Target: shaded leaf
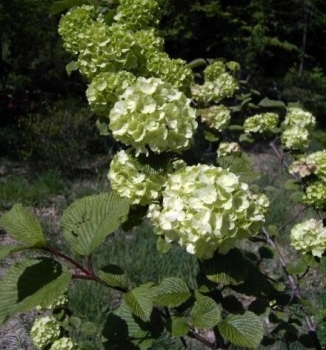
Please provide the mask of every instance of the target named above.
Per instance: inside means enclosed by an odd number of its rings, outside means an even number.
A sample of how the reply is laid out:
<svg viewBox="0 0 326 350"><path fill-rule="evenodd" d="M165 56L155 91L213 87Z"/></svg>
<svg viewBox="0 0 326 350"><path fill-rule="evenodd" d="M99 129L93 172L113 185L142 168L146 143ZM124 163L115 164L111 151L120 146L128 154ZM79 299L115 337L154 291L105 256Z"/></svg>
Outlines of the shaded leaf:
<svg viewBox="0 0 326 350"><path fill-rule="evenodd" d="M0 284L0 324L6 321L8 317L17 312L28 311L41 304L48 305L52 303L57 297L65 293L71 274L63 268L61 264L49 258L29 259L25 258L12 266L4 277Z"/></svg>
<svg viewBox="0 0 326 350"><path fill-rule="evenodd" d="M177 337L181 337L186 335L190 329L187 321L186 318L179 316L173 316L167 320L166 328L173 336Z"/></svg>
<svg viewBox="0 0 326 350"><path fill-rule="evenodd" d="M50 9L50 14L51 16L69 9L76 6L80 6L84 4L88 4L88 1L86 0L64 0L62 1L61 1L53 3Z"/></svg>
<svg viewBox="0 0 326 350"><path fill-rule="evenodd" d="M285 267L287 272L291 275L297 275L302 274L306 272L308 266L307 265L302 259L299 259L294 262L288 263L287 263Z"/></svg>
<svg viewBox="0 0 326 350"><path fill-rule="evenodd" d="M129 292L124 295L124 300L127 306L130 308L131 312L144 321L149 321L153 308L153 301L152 301L150 288L151 284L147 284L136 288Z"/></svg>
<svg viewBox="0 0 326 350"><path fill-rule="evenodd" d="M1 260L14 253L27 249L25 246L11 245L3 245L5 246L0 246L0 260Z"/></svg>
<svg viewBox="0 0 326 350"><path fill-rule="evenodd" d="M157 244L156 244L158 252L161 254L164 254L168 252L172 247L171 243L167 242L165 239L160 236L159 236L157 240Z"/></svg>
<svg viewBox="0 0 326 350"><path fill-rule="evenodd" d="M45 246L45 240L41 226L39 221L25 208L20 204L15 204L10 211L4 214L0 219L0 226L13 238L23 243L28 247L41 247Z"/></svg>
<svg viewBox="0 0 326 350"><path fill-rule="evenodd" d="M189 289L185 282L179 278L171 277L169 278L165 278L159 285L152 288L153 292L154 300L155 303L163 306L174 307L179 306L191 297L191 294Z"/></svg>
<svg viewBox="0 0 326 350"><path fill-rule="evenodd" d="M219 137L218 136L214 134L214 132L209 131L205 131L204 134L205 139L210 142L215 142L219 140Z"/></svg>
<svg viewBox="0 0 326 350"><path fill-rule="evenodd" d="M79 68L78 63L76 61L72 61L66 65L66 71L68 75L69 77L73 71L77 71Z"/></svg>
<svg viewBox="0 0 326 350"><path fill-rule="evenodd" d="M239 137L239 142L244 142L253 143L254 141L254 139L247 134L241 134Z"/></svg>
<svg viewBox="0 0 326 350"><path fill-rule="evenodd" d="M302 203L303 196L303 192L301 191L297 191L293 193L289 197L291 201L295 203Z"/></svg>
<svg viewBox="0 0 326 350"><path fill-rule="evenodd" d="M206 59L200 58L196 58L198 59L195 59L188 63L188 66L192 69L205 65L209 64L208 63Z"/></svg>
<svg viewBox="0 0 326 350"><path fill-rule="evenodd" d="M128 283L127 284L127 279L125 273L119 266L111 264L102 268L99 272L99 277L105 281L109 286L114 287L126 288Z"/></svg>
<svg viewBox="0 0 326 350"><path fill-rule="evenodd" d="M257 348L262 340L264 333L264 329L263 324L261 319L253 313L248 311L243 314L239 315L231 315L229 316L218 324L218 328L223 338L229 341L233 344L244 347L253 348Z"/></svg>
<svg viewBox="0 0 326 350"><path fill-rule="evenodd" d="M205 296L200 296L195 302L191 311L191 316L194 326L200 329L205 329L214 327L221 319L221 313L220 309L218 305L214 300L209 297Z"/></svg>
<svg viewBox="0 0 326 350"><path fill-rule="evenodd" d="M258 105L261 107L270 108L284 108L285 110L286 106L285 103L281 101L273 100L268 99L267 97L260 101Z"/></svg>
<svg viewBox="0 0 326 350"><path fill-rule="evenodd" d="M69 243L74 251L79 254L88 256L102 243L109 234L114 232L127 218L129 207L128 200L123 199L116 194L112 193L103 193L96 195L88 196L77 200L68 207L64 212L61 222L64 237Z"/></svg>

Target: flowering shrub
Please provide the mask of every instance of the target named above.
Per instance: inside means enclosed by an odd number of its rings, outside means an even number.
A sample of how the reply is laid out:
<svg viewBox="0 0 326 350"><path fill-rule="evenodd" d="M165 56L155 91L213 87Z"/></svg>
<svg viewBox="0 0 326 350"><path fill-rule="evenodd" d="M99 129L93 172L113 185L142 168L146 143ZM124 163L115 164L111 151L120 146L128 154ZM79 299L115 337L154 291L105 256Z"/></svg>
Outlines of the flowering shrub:
<svg viewBox="0 0 326 350"><path fill-rule="evenodd" d="M59 322L53 317L45 316L46 317L39 318L35 321L30 332L33 342L38 349L43 349L55 341L59 338L61 333L60 326Z"/></svg>
<svg viewBox="0 0 326 350"><path fill-rule="evenodd" d="M256 234L264 222L264 214L268 205L267 197L258 197L254 200L248 189L248 185L241 183L236 175L224 169L205 165L199 165L181 169L170 176L164 188L162 205L154 204L150 206L148 216L154 224L156 234L163 235L168 242L177 241L180 245L185 246L188 252L202 259L210 259L216 249L224 253L234 246L239 239L247 238ZM261 205L255 205L257 201Z"/></svg>
<svg viewBox="0 0 326 350"><path fill-rule="evenodd" d="M220 131L227 128L230 122L231 118L230 110L225 106L223 105L219 105L217 106L212 106L204 110L201 116L202 121L210 127Z"/></svg>
<svg viewBox="0 0 326 350"><path fill-rule="evenodd" d="M221 142L217 151L218 158L219 157L220 157L228 155L235 152L240 152L241 150L241 149L240 145L236 142Z"/></svg>
<svg viewBox="0 0 326 350"><path fill-rule="evenodd" d="M291 243L295 249L305 254L311 252L313 256L321 257L326 249L326 231L321 220L310 219L301 223L296 224L291 231Z"/></svg>
<svg viewBox="0 0 326 350"><path fill-rule="evenodd" d="M65 337L57 340L51 345L50 350L78 350L78 346L69 338Z"/></svg>
<svg viewBox="0 0 326 350"><path fill-rule="evenodd" d="M190 100L181 92L172 87L170 84L156 78L151 78L147 79L140 77L133 86L128 87L114 106L111 111L109 116L110 120L109 128L111 129L113 137L117 140L134 147L137 153L148 153L149 149L156 153L160 153L164 151L169 151L179 152L190 147L193 135L197 125L195 118L195 110L190 107Z"/></svg>
<svg viewBox="0 0 326 350"><path fill-rule="evenodd" d="M244 129L246 133L259 133L271 131L276 128L278 123L279 119L278 115L275 113L263 113L265 114L261 114L255 115L246 119L244 123Z"/></svg>

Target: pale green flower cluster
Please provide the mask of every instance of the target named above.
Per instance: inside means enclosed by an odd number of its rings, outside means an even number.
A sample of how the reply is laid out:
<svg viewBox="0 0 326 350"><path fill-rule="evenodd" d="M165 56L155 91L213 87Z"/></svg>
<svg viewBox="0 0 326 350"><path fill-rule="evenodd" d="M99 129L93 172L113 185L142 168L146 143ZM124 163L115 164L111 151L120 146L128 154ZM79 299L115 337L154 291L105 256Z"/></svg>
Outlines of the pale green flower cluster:
<svg viewBox="0 0 326 350"><path fill-rule="evenodd" d="M104 116L108 117L110 111L113 106L118 100L120 95L122 95L126 88L136 81L136 77L132 73L125 71L120 71L116 73L105 72L98 74L92 81L87 90L86 95L91 108L93 112L100 116Z"/></svg>
<svg viewBox="0 0 326 350"><path fill-rule="evenodd" d="M52 343L59 338L61 333L60 326L59 322L53 317L46 316L41 318L36 319L31 329L30 334L33 342L35 346L39 349L43 349L47 346Z"/></svg>
<svg viewBox="0 0 326 350"><path fill-rule="evenodd" d="M70 338L66 337L64 337L55 341L52 345L49 350L78 350L79 348L77 344Z"/></svg>
<svg viewBox="0 0 326 350"><path fill-rule="evenodd" d="M149 149L156 153L160 153L166 151L180 152L187 149L191 144L194 132L197 127L196 117L196 113L194 109L190 107L190 100L180 91L172 87L172 85L157 78L152 78L146 79L140 76L136 81L134 85L128 87L115 104L111 111L109 116L110 120L109 126L115 139L124 143L124 144L133 146L136 150L136 154L143 153L147 154Z"/></svg>
<svg viewBox="0 0 326 350"><path fill-rule="evenodd" d="M315 161L312 160L307 158L302 158L296 161L295 161L290 165L289 169L289 173L292 174L299 174L302 178L310 175L315 173L316 169L316 165Z"/></svg>
<svg viewBox="0 0 326 350"><path fill-rule="evenodd" d="M310 219L301 223L296 224L291 231L291 245L297 250L304 254L311 252L313 256L321 257L324 252L326 248L326 231L321 220Z"/></svg>
<svg viewBox="0 0 326 350"><path fill-rule="evenodd" d="M221 131L227 128L230 122L231 118L230 111L226 106L222 105L215 105L203 110L201 117L202 122L209 126L211 128L213 128L219 131Z"/></svg>
<svg viewBox="0 0 326 350"><path fill-rule="evenodd" d="M66 294L64 294L58 297L50 303L48 304L41 303L36 309L46 309L53 310L55 309L64 307L68 302L68 298Z"/></svg>
<svg viewBox="0 0 326 350"><path fill-rule="evenodd" d="M288 107L287 114L283 123L283 125L285 128L281 135L281 141L284 147L290 149L299 149L308 147L309 143L309 133L311 129L315 126L316 122L315 117L311 113L304 111L300 108L296 107Z"/></svg>
<svg viewBox="0 0 326 350"><path fill-rule="evenodd" d="M82 5L84 6L73 8L64 15L61 19L59 25L59 33L63 39L63 46L67 51L76 55L87 46L90 38L86 35L88 27L90 27L94 22L94 6Z"/></svg>
<svg viewBox="0 0 326 350"><path fill-rule="evenodd" d="M152 171L150 169L147 171L138 169L135 165L135 157L123 150L115 155L111 161L110 168L108 175L112 189L118 193L122 197L128 198L132 204L147 205L158 199L161 194L162 188L166 180L166 174L164 171L160 172Z"/></svg>
<svg viewBox="0 0 326 350"><path fill-rule="evenodd" d="M308 129L299 127L297 126L293 126L288 128L287 128L282 132L281 137L281 141L283 146L287 149L293 149L295 150L308 147L309 145L309 133Z"/></svg>
<svg viewBox="0 0 326 350"><path fill-rule="evenodd" d="M190 85L194 82L194 76L192 71L185 61L181 59L172 59L164 52L157 52L152 54L148 57L147 68L148 73L145 75L149 76L153 76L161 79L164 81L168 82L181 91L188 93L190 89Z"/></svg>
<svg viewBox="0 0 326 350"><path fill-rule="evenodd" d="M239 152L241 151L241 149L240 145L236 142L221 142L217 151L218 158L219 157L221 157L226 156L232 153Z"/></svg>
<svg viewBox="0 0 326 350"><path fill-rule="evenodd" d="M159 20L160 14L158 2L154 0L120 0L119 3L120 5L118 6L117 13L114 18L116 22L124 24L127 29L136 31L144 28L154 26L158 24Z"/></svg>
<svg viewBox="0 0 326 350"><path fill-rule="evenodd" d="M326 183L326 150L322 150L324 151L318 151L311 154L307 156L306 160L314 163L315 165L314 173L318 178Z"/></svg>
<svg viewBox="0 0 326 350"><path fill-rule="evenodd" d="M219 79L222 74L230 72L233 75L237 73L240 69L240 65L236 62L230 61L226 63L222 61L214 61L214 62L207 66L204 71L204 76L206 81L213 81L213 82Z"/></svg>
<svg viewBox="0 0 326 350"><path fill-rule="evenodd" d="M161 235L169 242L176 241L182 246L186 247L187 251L201 259L207 259L213 256L214 251L226 252L235 245L238 240L255 235L263 224L265 219L264 214L268 206L267 196L251 194L246 183L241 183L236 175L224 169L206 165L183 167L171 175L167 181L162 194L163 198L162 204L153 204L149 206L148 216L153 223L156 234Z"/></svg>
<svg viewBox="0 0 326 350"><path fill-rule="evenodd" d="M326 207L326 186L325 182L318 181L314 181L314 182L307 186L305 195L303 197L303 202L307 204L312 206L317 209L325 209Z"/></svg>
<svg viewBox="0 0 326 350"><path fill-rule="evenodd" d="M298 107L290 107L288 108L287 109L287 113L284 121L284 125L292 127L292 126L296 126L304 128L311 129L315 126L316 122L316 120L314 116L309 112L305 111Z"/></svg>
<svg viewBox="0 0 326 350"><path fill-rule="evenodd" d="M253 116L246 119L244 123L244 129L246 133L261 133L271 131L276 128L279 121L279 117L276 113L266 112L268 113L258 114Z"/></svg>

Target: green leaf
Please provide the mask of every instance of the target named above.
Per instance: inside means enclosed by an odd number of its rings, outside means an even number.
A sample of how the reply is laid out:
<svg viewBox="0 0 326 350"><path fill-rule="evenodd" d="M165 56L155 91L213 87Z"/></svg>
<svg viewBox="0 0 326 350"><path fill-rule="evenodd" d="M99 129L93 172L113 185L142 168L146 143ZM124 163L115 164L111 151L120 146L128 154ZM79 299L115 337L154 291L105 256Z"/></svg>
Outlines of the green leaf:
<svg viewBox="0 0 326 350"><path fill-rule="evenodd" d="M239 125L229 125L228 128L229 130L236 131L242 131L244 130L243 126Z"/></svg>
<svg viewBox="0 0 326 350"><path fill-rule="evenodd" d="M186 319L186 318L179 316L173 316L167 320L166 328L173 336L177 337L181 337L186 336L190 328Z"/></svg>
<svg viewBox="0 0 326 350"><path fill-rule="evenodd" d="M17 252L27 249L25 246L11 245L6 245L4 246L0 246L0 260L1 260L14 253Z"/></svg>
<svg viewBox="0 0 326 350"><path fill-rule="evenodd" d="M151 284L146 284L132 290L124 295L124 300L126 304L130 309L133 314L140 318L144 321L149 321L153 308L153 301L152 301L150 288Z"/></svg>
<svg viewBox="0 0 326 350"><path fill-rule="evenodd" d="M247 134L243 133L245 134L241 134L239 138L239 142L244 142L253 143L254 141L254 139Z"/></svg>
<svg viewBox="0 0 326 350"><path fill-rule="evenodd" d="M296 262L286 264L286 266L285 267L287 272L291 275L297 275L302 274L305 272L306 272L308 266L307 265L303 260L299 259L295 261Z"/></svg>
<svg viewBox="0 0 326 350"><path fill-rule="evenodd" d="M41 304L47 305L52 303L57 297L65 293L71 274L67 271L56 261L51 258L43 258L31 259L25 258L19 262L12 265L0 284L0 325L16 312L28 311Z"/></svg>
<svg viewBox="0 0 326 350"><path fill-rule="evenodd" d="M79 254L89 256L105 239L108 235L116 230L127 218L129 207L128 200L120 198L116 193L102 193L97 195L88 196L77 200L67 208L64 212L61 222L64 236L71 246L73 250Z"/></svg>
<svg viewBox="0 0 326 350"><path fill-rule="evenodd" d="M259 173L253 171L251 167L250 162L246 155L242 153L237 152L230 155L218 158L218 162L221 167L225 169L229 169L232 172L239 176L240 180L244 182L250 182L259 179L260 175Z"/></svg>
<svg viewBox="0 0 326 350"><path fill-rule="evenodd" d="M216 252L212 258L202 262L201 267L203 272L206 276L208 280L218 284L227 285L236 285L242 283L246 279L247 275L247 270L246 261L243 257L240 251L236 249L232 249L226 254L220 254ZM232 264L229 262L232 261Z"/></svg>
<svg viewBox="0 0 326 350"><path fill-rule="evenodd" d="M78 329L81 325L82 322L80 318L75 316L71 316L68 321L69 325L70 325L76 329Z"/></svg>
<svg viewBox="0 0 326 350"><path fill-rule="evenodd" d="M120 267L116 265L111 264L102 268L99 272L99 277L105 281L109 286L113 287L117 287L125 289L128 285L126 276L124 272Z"/></svg>
<svg viewBox="0 0 326 350"><path fill-rule="evenodd" d="M180 306L182 304L192 296L188 287L184 281L178 278L173 277L169 277L164 279L158 286L151 288L153 289L154 301L155 303L163 306L174 307Z"/></svg>
<svg viewBox="0 0 326 350"><path fill-rule="evenodd" d="M231 315L229 316L218 324L218 328L223 338L238 346L250 348L257 348L263 339L264 331L262 320L252 312L248 311L241 315Z"/></svg>
<svg viewBox="0 0 326 350"><path fill-rule="evenodd" d="M199 58L195 59L188 63L189 67L192 69L205 65L208 65L207 60L206 60L202 58Z"/></svg>
<svg viewBox="0 0 326 350"><path fill-rule="evenodd" d="M263 246L261 247L260 247L258 251L261 258L264 259L273 259L274 255L273 251L268 247Z"/></svg>
<svg viewBox="0 0 326 350"><path fill-rule="evenodd" d="M106 136L110 134L110 132L108 126L108 121L103 118L98 118L96 122L96 126L98 129L101 136Z"/></svg>
<svg viewBox="0 0 326 350"><path fill-rule="evenodd" d="M205 131L204 134L205 139L210 142L215 142L219 140L219 137L212 132L210 131Z"/></svg>
<svg viewBox="0 0 326 350"><path fill-rule="evenodd" d="M84 4L89 4L87 0L65 0L61 1L53 3L50 9L50 16L51 16L69 9L76 6L80 6Z"/></svg>
<svg viewBox="0 0 326 350"><path fill-rule="evenodd" d="M298 180L292 179L287 180L284 184L284 188L288 190L293 190L297 191L300 190L300 184L296 181Z"/></svg>
<svg viewBox="0 0 326 350"><path fill-rule="evenodd" d="M97 333L97 329L95 325L91 322L87 321L82 323L79 329L79 332L84 336L88 336L93 335Z"/></svg>
<svg viewBox="0 0 326 350"><path fill-rule="evenodd" d="M297 191L293 193L289 197L291 201L295 203L302 203L303 196L303 192L301 191Z"/></svg>
<svg viewBox="0 0 326 350"><path fill-rule="evenodd" d="M15 204L10 211L4 214L0 219L0 226L13 238L23 243L28 247L41 247L45 246L45 240L41 226L38 220L25 208L20 204Z"/></svg>
<svg viewBox="0 0 326 350"><path fill-rule="evenodd" d="M214 300L209 297L205 296L201 296L195 302L191 311L191 315L192 321L194 326L200 329L205 329L214 327L221 319L221 313L220 309L218 305Z"/></svg>
<svg viewBox="0 0 326 350"><path fill-rule="evenodd" d="M157 244L156 244L158 252L161 254L165 254L166 253L170 250L172 246L171 243L167 242L165 239L160 236L159 236L157 240Z"/></svg>
<svg viewBox="0 0 326 350"><path fill-rule="evenodd" d="M268 99L267 97L260 101L258 105L261 107L268 108L283 108L285 109L286 107L285 103L281 101L273 100Z"/></svg>

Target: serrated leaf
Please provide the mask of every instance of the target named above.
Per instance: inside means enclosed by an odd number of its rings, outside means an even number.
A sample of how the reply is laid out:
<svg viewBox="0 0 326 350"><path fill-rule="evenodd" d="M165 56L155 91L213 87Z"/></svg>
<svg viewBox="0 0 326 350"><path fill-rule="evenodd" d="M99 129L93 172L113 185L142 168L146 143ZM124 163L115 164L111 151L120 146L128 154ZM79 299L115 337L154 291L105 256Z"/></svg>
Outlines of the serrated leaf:
<svg viewBox="0 0 326 350"><path fill-rule="evenodd" d="M179 306L189 299L191 295L190 291L187 285L182 279L173 277L169 277L162 280L162 282L157 286L152 288L154 297L154 302L159 305L171 307L175 307Z"/></svg>
<svg viewBox="0 0 326 350"><path fill-rule="evenodd" d="M173 316L167 320L166 328L173 336L177 337L181 337L186 336L190 328L186 319L186 318L179 316Z"/></svg>
<svg viewBox="0 0 326 350"><path fill-rule="evenodd" d="M23 250L28 249L24 246L12 245L7 245L3 246L0 246L0 260L4 259L5 258L10 255Z"/></svg>
<svg viewBox="0 0 326 350"><path fill-rule="evenodd" d="M28 247L41 247L45 246L45 240L41 226L39 221L25 208L20 204L15 204L10 211L4 214L0 219L0 226L13 238L23 243Z"/></svg>
<svg viewBox="0 0 326 350"><path fill-rule="evenodd" d="M63 268L61 264L49 258L45 258L29 259L25 258L12 266L4 277L0 284L0 324L6 321L8 317L18 312L28 311L41 304L49 305L59 296L63 294L66 290L71 274Z"/></svg>
<svg viewBox="0 0 326 350"><path fill-rule="evenodd" d="M214 300L209 297L205 296L201 296L194 304L191 311L191 315L192 321L194 326L200 329L206 329L214 327L221 319L221 313L220 309L218 305Z"/></svg>
<svg viewBox="0 0 326 350"><path fill-rule="evenodd" d="M64 0L62 1L61 1L53 3L50 9L50 14L51 16L69 9L76 6L80 6L84 4L88 4L88 1L86 0Z"/></svg>
<svg viewBox="0 0 326 350"><path fill-rule="evenodd" d="M151 296L150 285L144 285L139 287L138 287L129 292L124 295L124 300L126 304L130 309L133 314L140 318L144 321L149 321L153 308L153 302Z"/></svg>
<svg viewBox="0 0 326 350"><path fill-rule="evenodd" d="M264 331L262 320L252 312L248 311L241 315L231 315L229 316L218 324L218 328L223 338L238 346L250 348L257 348L263 339Z"/></svg>
<svg viewBox="0 0 326 350"><path fill-rule="evenodd" d="M250 164L249 160L244 153L233 153L233 154L218 158L218 162L221 167L230 171L234 173L239 176L240 180L244 182L250 182L259 179L260 175L259 173L253 171Z"/></svg>
<svg viewBox="0 0 326 350"><path fill-rule="evenodd" d="M116 265L111 264L102 268L98 273L100 278L104 280L109 286L114 287L127 288L127 284L128 285L126 276L124 272L120 267Z"/></svg>
<svg viewBox="0 0 326 350"><path fill-rule="evenodd" d="M268 99L267 97L260 101L258 105L261 107L268 108L283 108L285 109L286 107L285 103L281 101L273 100Z"/></svg>
<svg viewBox="0 0 326 350"><path fill-rule="evenodd" d="M72 61L66 65L66 71L68 75L69 77L73 71L77 71L79 68L78 63L76 61Z"/></svg>
<svg viewBox="0 0 326 350"><path fill-rule="evenodd" d="M126 220L129 209L129 204L127 199L123 199L114 193L103 193L96 195L88 196L77 200L68 207L64 212L61 222L64 237L69 243L74 251L79 254L89 256L105 239L109 234L114 232Z"/></svg>
<svg viewBox="0 0 326 350"><path fill-rule="evenodd" d="M223 285L236 285L242 283L246 279L247 275L247 270L246 261L243 257L239 250L235 249L231 249L227 254L223 254L215 253L212 259L204 260L201 266L203 272L206 276L209 281ZM232 264L229 262L232 261Z"/></svg>

